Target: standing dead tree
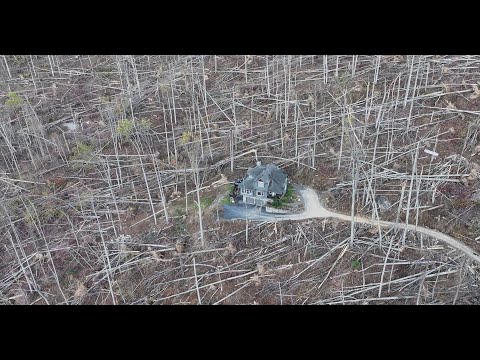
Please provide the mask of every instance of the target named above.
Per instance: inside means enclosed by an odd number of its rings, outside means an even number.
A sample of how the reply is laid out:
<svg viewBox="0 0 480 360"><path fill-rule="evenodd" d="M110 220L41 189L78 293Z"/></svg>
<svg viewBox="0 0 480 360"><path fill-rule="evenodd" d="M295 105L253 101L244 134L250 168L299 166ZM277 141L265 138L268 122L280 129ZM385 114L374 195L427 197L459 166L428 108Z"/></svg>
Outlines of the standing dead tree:
<svg viewBox="0 0 480 360"><path fill-rule="evenodd" d="M182 140L185 148L191 170L190 174L192 179L195 186L196 201L194 201L197 207L198 213L199 227L199 231L200 239L202 247L205 245L204 240L204 233L202 211L202 204L200 194L200 190L202 186L203 182L205 178L205 170L200 171L201 164L203 160L202 156L198 137L188 132L182 136Z"/></svg>

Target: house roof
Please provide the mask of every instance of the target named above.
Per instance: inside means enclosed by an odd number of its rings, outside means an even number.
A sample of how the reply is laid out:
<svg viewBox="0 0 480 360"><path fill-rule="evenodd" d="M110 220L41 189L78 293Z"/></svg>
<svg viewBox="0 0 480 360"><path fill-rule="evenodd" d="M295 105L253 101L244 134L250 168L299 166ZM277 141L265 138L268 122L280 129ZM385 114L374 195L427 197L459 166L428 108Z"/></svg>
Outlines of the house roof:
<svg viewBox="0 0 480 360"><path fill-rule="evenodd" d="M285 181L288 176L285 171L274 164L270 164L266 165L257 164L254 168L248 168L247 175L239 185L239 186L252 189L257 188L257 182L260 178L266 183L266 187L267 191L271 191L280 194L284 192L284 187Z"/></svg>

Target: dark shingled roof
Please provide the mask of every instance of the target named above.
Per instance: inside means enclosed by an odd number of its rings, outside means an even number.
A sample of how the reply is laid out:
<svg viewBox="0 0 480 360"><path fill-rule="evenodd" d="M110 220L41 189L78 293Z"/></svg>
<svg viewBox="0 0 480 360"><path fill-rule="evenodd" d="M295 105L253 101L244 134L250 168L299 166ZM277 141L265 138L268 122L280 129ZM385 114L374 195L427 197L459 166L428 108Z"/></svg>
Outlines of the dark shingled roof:
<svg viewBox="0 0 480 360"><path fill-rule="evenodd" d="M239 185L241 187L253 189L257 189L257 181L261 178L265 181L266 185L265 189L268 191L274 192L279 194L283 194L285 181L288 176L285 171L274 164L270 164L266 165L258 165L253 168L248 168L247 175Z"/></svg>

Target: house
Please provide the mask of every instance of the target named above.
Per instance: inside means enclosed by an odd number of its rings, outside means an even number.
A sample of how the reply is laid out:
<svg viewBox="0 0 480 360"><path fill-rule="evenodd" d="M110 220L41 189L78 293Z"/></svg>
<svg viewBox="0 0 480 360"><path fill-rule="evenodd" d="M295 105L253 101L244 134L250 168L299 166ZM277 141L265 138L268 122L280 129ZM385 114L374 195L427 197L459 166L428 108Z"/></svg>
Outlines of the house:
<svg viewBox="0 0 480 360"><path fill-rule="evenodd" d="M236 191L237 193L244 203L260 206L264 206L268 202L273 201L274 198L283 196L287 190L288 175L284 170L273 164L263 165L259 161L254 168L249 168L247 172L247 176L243 179L236 182Z"/></svg>

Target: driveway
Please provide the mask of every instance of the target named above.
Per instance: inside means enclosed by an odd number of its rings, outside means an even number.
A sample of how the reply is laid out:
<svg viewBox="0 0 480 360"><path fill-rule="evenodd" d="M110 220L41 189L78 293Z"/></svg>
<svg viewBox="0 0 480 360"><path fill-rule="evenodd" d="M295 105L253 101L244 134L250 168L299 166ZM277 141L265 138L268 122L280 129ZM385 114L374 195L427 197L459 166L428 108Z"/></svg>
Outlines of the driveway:
<svg viewBox="0 0 480 360"><path fill-rule="evenodd" d="M226 219L243 219L263 221L275 221L296 220L300 220L318 217L329 217L335 214L324 208L321 204L315 190L307 187L296 187L296 189L299 193L304 204L304 211L299 214L279 214L267 213L264 208L257 207L252 205L241 204L229 205L224 205L224 213L223 217Z"/></svg>

